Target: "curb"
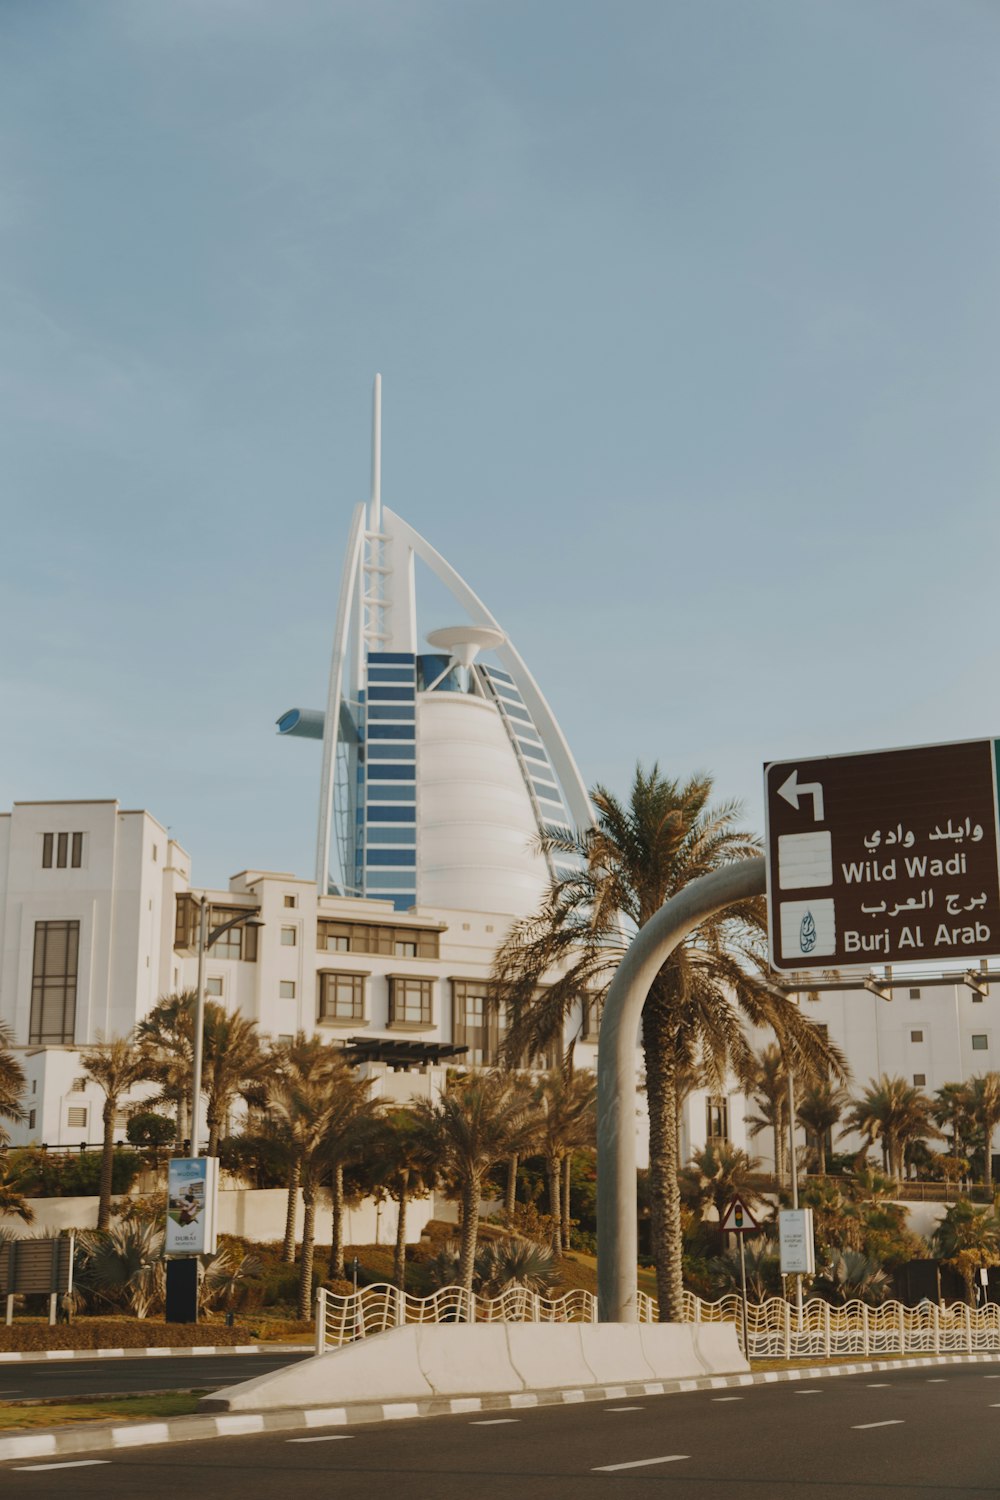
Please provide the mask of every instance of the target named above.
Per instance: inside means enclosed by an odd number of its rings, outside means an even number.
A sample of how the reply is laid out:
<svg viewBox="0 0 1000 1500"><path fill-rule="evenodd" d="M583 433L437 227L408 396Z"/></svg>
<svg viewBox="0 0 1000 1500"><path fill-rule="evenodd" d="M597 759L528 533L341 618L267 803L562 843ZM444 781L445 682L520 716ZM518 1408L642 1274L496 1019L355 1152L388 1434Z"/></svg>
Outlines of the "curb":
<svg viewBox="0 0 1000 1500"><path fill-rule="evenodd" d="M993 1353L918 1357L776 1371L702 1377L673 1381L625 1383L621 1385L383 1403L358 1403L330 1408L312 1407L265 1412L192 1415L158 1422L84 1428L51 1429L0 1439L0 1462L40 1458L179 1442L484 1411L510 1410L648 1395L660 1395L800 1381L891 1370L1000 1362L1000 1355Z"/></svg>
<svg viewBox="0 0 1000 1500"><path fill-rule="evenodd" d="M0 1365L28 1362L42 1362L76 1360L94 1361L117 1358L154 1358L171 1357L301 1353L308 1356L314 1353L312 1346L275 1343L268 1345L215 1346L114 1348L36 1351L26 1352L0 1352Z"/></svg>

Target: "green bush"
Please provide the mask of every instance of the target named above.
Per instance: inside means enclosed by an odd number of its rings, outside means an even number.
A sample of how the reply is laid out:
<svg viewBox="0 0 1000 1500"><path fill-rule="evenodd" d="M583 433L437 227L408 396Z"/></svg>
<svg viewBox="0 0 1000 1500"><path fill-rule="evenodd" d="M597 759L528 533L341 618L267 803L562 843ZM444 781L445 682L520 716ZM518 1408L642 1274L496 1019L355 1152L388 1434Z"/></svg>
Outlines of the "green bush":
<svg viewBox="0 0 1000 1500"><path fill-rule="evenodd" d="M101 1151L53 1154L37 1148L25 1148L7 1153L8 1167L12 1181L19 1192L28 1197L97 1197L99 1190L101 1163ZM113 1155L112 1192L117 1195L128 1193L143 1167L143 1157L140 1152L124 1147L116 1147Z"/></svg>
<svg viewBox="0 0 1000 1500"><path fill-rule="evenodd" d="M167 1146L172 1143L176 1136L176 1121L154 1111L146 1111L134 1115L128 1120L126 1130L127 1138L132 1145L146 1148Z"/></svg>

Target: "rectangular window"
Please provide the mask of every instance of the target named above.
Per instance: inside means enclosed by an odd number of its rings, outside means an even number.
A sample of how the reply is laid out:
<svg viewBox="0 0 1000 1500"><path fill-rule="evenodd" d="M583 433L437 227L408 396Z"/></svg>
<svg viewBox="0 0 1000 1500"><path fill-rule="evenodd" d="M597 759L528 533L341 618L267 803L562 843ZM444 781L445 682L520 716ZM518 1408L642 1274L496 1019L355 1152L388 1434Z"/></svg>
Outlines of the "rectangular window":
<svg viewBox="0 0 1000 1500"><path fill-rule="evenodd" d="M407 951L402 956L430 959L439 959L440 935L437 931L399 926L319 920L317 932L317 947L322 952L348 952L394 956L402 950L396 945L406 945Z"/></svg>
<svg viewBox="0 0 1000 1500"><path fill-rule="evenodd" d="M582 1039L588 1041L596 1041L599 1035L604 1003L603 998L585 999L583 1001L583 1020L581 1034Z"/></svg>
<svg viewBox="0 0 1000 1500"><path fill-rule="evenodd" d="M217 998L223 996L223 980L221 976L209 976L205 982L205 991L206 995Z"/></svg>
<svg viewBox="0 0 1000 1500"><path fill-rule="evenodd" d="M921 997L921 990L918 988L909 988L909 999L914 1000L919 1000Z"/></svg>
<svg viewBox="0 0 1000 1500"><path fill-rule="evenodd" d="M209 950L214 959L256 962L258 955L258 927L239 925L229 929L212 943ZM200 919L200 904L186 892L176 897L174 948L180 950L197 951ZM209 933L236 916L243 914L249 915L245 908L235 907L211 906L208 913L207 928Z"/></svg>
<svg viewBox="0 0 1000 1500"><path fill-rule="evenodd" d="M28 1123L29 1130L34 1130L36 1127L36 1109L29 1110Z"/></svg>
<svg viewBox="0 0 1000 1500"><path fill-rule="evenodd" d="M296 986L294 981L279 981L279 998L283 1000L291 1000L295 999L296 993Z"/></svg>
<svg viewBox="0 0 1000 1500"><path fill-rule="evenodd" d="M88 1111L86 1107L70 1107L67 1112L67 1127L73 1129L86 1129L88 1122Z"/></svg>
<svg viewBox="0 0 1000 1500"><path fill-rule="evenodd" d="M913 1086L922 1087L926 1086L926 1074L922 1073L915 1073L913 1076Z"/></svg>
<svg viewBox="0 0 1000 1500"><path fill-rule="evenodd" d="M72 837L71 862L72 868L81 868L82 863L83 836L82 832L73 832Z"/></svg>
<svg viewBox="0 0 1000 1500"><path fill-rule="evenodd" d="M488 982L452 979L453 1012L453 1038L456 1044L467 1047L465 1055L456 1061L474 1066L496 1066L499 1060L500 1047L506 1034L508 1017L506 1005L500 1005L490 996Z"/></svg>
<svg viewBox="0 0 1000 1500"><path fill-rule="evenodd" d="M922 1043L924 1039L924 1035L923 1030L911 1030L910 1037L912 1043Z"/></svg>
<svg viewBox="0 0 1000 1500"><path fill-rule="evenodd" d="M284 897L284 907L293 909L297 907L298 903L298 897L295 895L290 895L286 894Z"/></svg>
<svg viewBox="0 0 1000 1500"><path fill-rule="evenodd" d="M319 988L318 1021L357 1023L365 1020L365 983L367 976L363 974L349 974L321 971L318 976Z"/></svg>
<svg viewBox="0 0 1000 1500"><path fill-rule="evenodd" d="M67 1045L74 1041L77 988L80 925L78 921L50 921L35 923L29 1044L48 1044Z"/></svg>
<svg viewBox="0 0 1000 1500"><path fill-rule="evenodd" d="M67 833L63 832L57 834L56 841L56 866L61 869L67 867L69 837Z"/></svg>
<svg viewBox="0 0 1000 1500"><path fill-rule="evenodd" d="M728 1102L725 1097L709 1097L706 1101L706 1135L708 1140L728 1140Z"/></svg>
<svg viewBox="0 0 1000 1500"><path fill-rule="evenodd" d="M432 1024L432 1000L433 980L389 975L389 1026L428 1027Z"/></svg>
<svg viewBox="0 0 1000 1500"><path fill-rule="evenodd" d="M53 849L54 835L51 833L45 833L43 837L42 868L51 868L53 861Z"/></svg>
<svg viewBox="0 0 1000 1500"><path fill-rule="evenodd" d="M988 1038L986 1034L973 1034L971 1040L972 1050L988 1050Z"/></svg>
<svg viewBox="0 0 1000 1500"><path fill-rule="evenodd" d="M293 927L282 927L280 939L282 946L296 946L297 939L296 934L296 929Z"/></svg>
<svg viewBox="0 0 1000 1500"><path fill-rule="evenodd" d="M81 1093L86 1091L87 1083L86 1077L74 1077L70 1091L73 1092Z"/></svg>

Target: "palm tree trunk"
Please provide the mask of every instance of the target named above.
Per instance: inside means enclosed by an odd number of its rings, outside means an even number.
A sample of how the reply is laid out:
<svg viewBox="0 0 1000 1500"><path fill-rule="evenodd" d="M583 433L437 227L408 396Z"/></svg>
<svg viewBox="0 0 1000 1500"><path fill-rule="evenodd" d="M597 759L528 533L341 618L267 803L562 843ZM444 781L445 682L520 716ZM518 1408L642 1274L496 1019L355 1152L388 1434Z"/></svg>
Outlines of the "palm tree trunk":
<svg viewBox="0 0 1000 1500"><path fill-rule="evenodd" d="M551 1235L551 1246L554 1254L558 1256L561 1249L562 1228L561 1221L561 1163L558 1158L548 1157L547 1163L549 1211L552 1222Z"/></svg>
<svg viewBox="0 0 1000 1500"><path fill-rule="evenodd" d="M460 1260L460 1284L471 1294L474 1274L474 1265L477 1245L480 1196L480 1184L477 1177L471 1176L462 1183L461 1195L462 1217L462 1226Z"/></svg>
<svg viewBox="0 0 1000 1500"><path fill-rule="evenodd" d="M571 1228L571 1189L572 1167L572 1153L570 1152L565 1159L563 1169L562 1237L563 1249L570 1250Z"/></svg>
<svg viewBox="0 0 1000 1500"><path fill-rule="evenodd" d="M984 1183L988 1196L992 1196L993 1175L992 1168L992 1135L997 1121L987 1117L984 1123L985 1127L984 1176Z"/></svg>
<svg viewBox="0 0 1000 1500"><path fill-rule="evenodd" d="M301 1166L299 1161L295 1160L290 1170L287 1194L286 1221L281 1260L285 1264L294 1264L295 1256L295 1226Z"/></svg>
<svg viewBox="0 0 1000 1500"><path fill-rule="evenodd" d="M649 1178L652 1251L655 1265L660 1322L682 1321L683 1305L681 1209L678 1175L678 1116L676 1071L669 1038L664 1036L654 986L644 1010L642 1019L650 1129L650 1159Z"/></svg>
<svg viewBox="0 0 1000 1500"><path fill-rule="evenodd" d="M405 1291L406 1239L406 1221L408 1201L408 1196L405 1187L398 1201L398 1212L397 1227L394 1256L393 1277L395 1284L401 1291Z"/></svg>
<svg viewBox="0 0 1000 1500"><path fill-rule="evenodd" d="M217 1157L220 1137L223 1122L217 1112L209 1110L208 1119L208 1133L207 1156L212 1157Z"/></svg>
<svg viewBox="0 0 1000 1500"><path fill-rule="evenodd" d="M346 1279L343 1237L343 1212L344 1204L343 1167L339 1163L333 1171L331 1183L332 1220L330 1278Z"/></svg>
<svg viewBox="0 0 1000 1500"><path fill-rule="evenodd" d="M816 1136L817 1144L818 1169L820 1175L826 1175L826 1138L825 1133L821 1133Z"/></svg>
<svg viewBox="0 0 1000 1500"><path fill-rule="evenodd" d="M312 1292L315 1226L315 1187L311 1180L307 1180L303 1185L304 1220L298 1293L298 1315L300 1320L306 1321L310 1320L312 1309Z"/></svg>
<svg viewBox="0 0 1000 1500"><path fill-rule="evenodd" d="M519 1163L519 1157L517 1153L512 1153L508 1159L508 1166L505 1201L505 1211L508 1216L512 1216L515 1210L516 1201L517 1178Z"/></svg>
<svg viewBox="0 0 1000 1500"><path fill-rule="evenodd" d="M103 1135L97 1230L108 1230L110 1222L113 1169L115 1102L111 1097L107 1097L103 1107Z"/></svg>

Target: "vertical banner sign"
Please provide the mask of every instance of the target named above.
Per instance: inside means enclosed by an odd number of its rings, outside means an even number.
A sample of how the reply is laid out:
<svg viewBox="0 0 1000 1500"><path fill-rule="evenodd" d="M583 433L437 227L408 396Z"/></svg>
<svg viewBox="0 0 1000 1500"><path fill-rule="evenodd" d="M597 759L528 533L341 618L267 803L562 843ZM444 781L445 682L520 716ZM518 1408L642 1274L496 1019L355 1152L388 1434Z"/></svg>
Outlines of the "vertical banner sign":
<svg viewBox="0 0 1000 1500"><path fill-rule="evenodd" d="M815 1271L815 1257L812 1209L780 1210L779 1218L780 1271L782 1275L812 1275Z"/></svg>
<svg viewBox="0 0 1000 1500"><path fill-rule="evenodd" d="M216 1215L218 1180L218 1158L199 1158L195 1159L174 1159L169 1162L168 1177L168 1197L165 1248L165 1254L213 1254L217 1247Z"/></svg>
<svg viewBox="0 0 1000 1500"><path fill-rule="evenodd" d="M842 966L972 959L1000 953L1000 872L998 868L997 741L986 740L767 764L764 771L767 826L767 881L771 961L775 971L821 971Z"/></svg>

